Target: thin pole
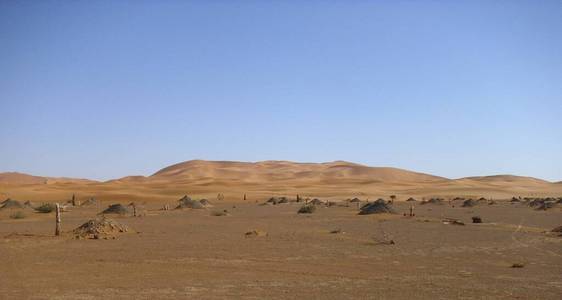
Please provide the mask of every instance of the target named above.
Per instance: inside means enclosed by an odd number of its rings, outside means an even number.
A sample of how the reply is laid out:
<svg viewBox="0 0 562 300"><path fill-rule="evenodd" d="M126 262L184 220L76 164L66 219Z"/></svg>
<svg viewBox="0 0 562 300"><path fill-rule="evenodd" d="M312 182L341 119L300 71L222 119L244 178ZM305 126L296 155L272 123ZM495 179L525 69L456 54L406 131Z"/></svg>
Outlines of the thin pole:
<svg viewBox="0 0 562 300"><path fill-rule="evenodd" d="M59 236L61 232L61 220L60 207L59 203L57 203L55 204L56 210L56 221L55 236Z"/></svg>

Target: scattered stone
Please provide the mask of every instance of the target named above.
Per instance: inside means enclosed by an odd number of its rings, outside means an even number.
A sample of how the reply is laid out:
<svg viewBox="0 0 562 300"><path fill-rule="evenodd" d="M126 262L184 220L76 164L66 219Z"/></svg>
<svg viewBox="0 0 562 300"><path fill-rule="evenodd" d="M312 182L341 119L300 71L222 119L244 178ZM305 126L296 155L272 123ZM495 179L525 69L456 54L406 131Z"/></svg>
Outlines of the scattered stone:
<svg viewBox="0 0 562 300"><path fill-rule="evenodd" d="M213 216L228 216L230 215L226 209L222 211L215 211L210 214Z"/></svg>
<svg viewBox="0 0 562 300"><path fill-rule="evenodd" d="M472 223L482 223L482 221L481 217L477 216L473 216L472 219Z"/></svg>
<svg viewBox="0 0 562 300"><path fill-rule="evenodd" d="M522 263L513 263L511 266L511 268L524 268L525 265Z"/></svg>
<svg viewBox="0 0 562 300"><path fill-rule="evenodd" d="M458 225L464 226L465 225L464 222L461 221L456 219L448 218L446 218L442 220L442 222L443 224Z"/></svg>
<svg viewBox="0 0 562 300"><path fill-rule="evenodd" d="M264 231L256 229L254 230L252 230L245 233L245 237L247 238L256 237L261 237L268 236L268 233Z"/></svg>
<svg viewBox="0 0 562 300"><path fill-rule="evenodd" d="M268 202L266 203L270 203L274 205L286 203L289 203L289 199L286 197L272 197L266 201Z"/></svg>
<svg viewBox="0 0 562 300"><path fill-rule="evenodd" d="M557 232L558 236L562 237L562 226L559 226L551 230L551 233L555 233L556 234Z"/></svg>
<svg viewBox="0 0 562 300"><path fill-rule="evenodd" d="M340 228L330 231L331 234L345 234L345 232L341 229Z"/></svg>

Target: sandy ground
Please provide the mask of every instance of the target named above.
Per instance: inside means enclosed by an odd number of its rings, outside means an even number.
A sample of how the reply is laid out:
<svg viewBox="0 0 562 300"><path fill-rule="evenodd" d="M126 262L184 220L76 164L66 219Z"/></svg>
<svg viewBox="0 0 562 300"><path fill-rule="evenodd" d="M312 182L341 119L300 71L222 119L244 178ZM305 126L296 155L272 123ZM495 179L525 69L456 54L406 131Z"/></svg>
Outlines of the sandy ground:
<svg viewBox="0 0 562 300"><path fill-rule="evenodd" d="M54 237L54 214L41 214L26 210L27 217L19 220L10 219L11 210L0 211L0 299L227 299L232 298L255 299L492 299L560 299L562 295L562 237L544 233L562 224L562 212L559 207L548 211L536 211L522 204L510 204L506 200L496 205L482 205L471 208L452 207L448 205L416 205L416 218L401 216L411 204L403 202L394 204L400 214L358 216L356 206L320 208L311 215L297 215L299 203L261 206L254 201L239 203L213 201L212 209L160 211L164 201L147 202L147 215L142 217L116 217L117 221L130 226L135 232L121 235L115 240L77 240L68 232L96 215L103 207L76 207L63 214L63 230L68 231L61 237ZM465 226L444 224L440 221L446 217L457 218L465 222ZM269 235L262 237L244 237L246 232L254 229L266 231ZM471 217L477 215L483 218L484 224L471 224ZM229 210L230 216L213 216L212 211ZM510 268L515 262L524 264L524 268ZM394 245L379 242L394 239ZM340 228L344 233L329 233Z"/></svg>

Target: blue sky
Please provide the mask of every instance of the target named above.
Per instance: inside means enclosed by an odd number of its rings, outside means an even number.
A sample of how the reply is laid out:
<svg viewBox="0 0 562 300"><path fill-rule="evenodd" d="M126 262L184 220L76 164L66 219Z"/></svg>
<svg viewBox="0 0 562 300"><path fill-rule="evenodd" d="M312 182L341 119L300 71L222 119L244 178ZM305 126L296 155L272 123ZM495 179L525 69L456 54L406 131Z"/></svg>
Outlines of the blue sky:
<svg viewBox="0 0 562 300"><path fill-rule="evenodd" d="M0 1L0 171L17 171L40 175L107 179L136 174L149 175L164 166L191 159L258 161L274 159L313 162L345 160L376 166L393 166L454 178L474 175L509 174L533 176L555 181L562 180L562 1L341 1Z"/></svg>

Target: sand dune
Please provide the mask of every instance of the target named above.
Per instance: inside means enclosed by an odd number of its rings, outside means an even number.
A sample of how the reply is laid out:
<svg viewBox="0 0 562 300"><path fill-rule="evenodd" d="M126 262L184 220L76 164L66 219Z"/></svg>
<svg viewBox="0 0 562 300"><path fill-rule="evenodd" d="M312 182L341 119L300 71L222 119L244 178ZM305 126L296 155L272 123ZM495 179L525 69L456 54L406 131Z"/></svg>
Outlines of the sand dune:
<svg viewBox="0 0 562 300"><path fill-rule="evenodd" d="M322 163L300 163L285 161L244 162L191 160L166 167L149 176L129 176L103 182L79 179L34 176L20 173L0 173L0 197L9 197L33 200L51 200L66 199L75 193L82 197L99 197L103 199L175 199L184 194L189 194L202 197L216 197L217 193L224 193L228 200L236 201L242 199L243 194L247 194L251 199L261 199L272 195L295 194L331 198L359 196L376 198L396 194L398 198L436 196L450 197L454 196L508 198L515 196L562 196L562 185L535 178L509 175L502 175L471 177L452 179L390 167L371 167L349 162L341 161Z"/></svg>
<svg viewBox="0 0 562 300"><path fill-rule="evenodd" d="M36 176L23 173L15 172L5 172L0 174L0 184L43 184L66 183L78 183L95 182L94 180L73 178L61 177L50 177Z"/></svg>
<svg viewBox="0 0 562 300"><path fill-rule="evenodd" d="M253 163L247 162L215 161L192 160L167 167L153 174L150 178L158 178L165 177L173 179L184 178L213 178L217 179L236 178L263 180L272 179L283 179L328 178L362 179L369 180L375 180L397 182L422 182L444 180L448 179L431 175L413 172L396 168L378 167L370 167L343 161L338 161L326 163L299 163L284 161L266 161Z"/></svg>

